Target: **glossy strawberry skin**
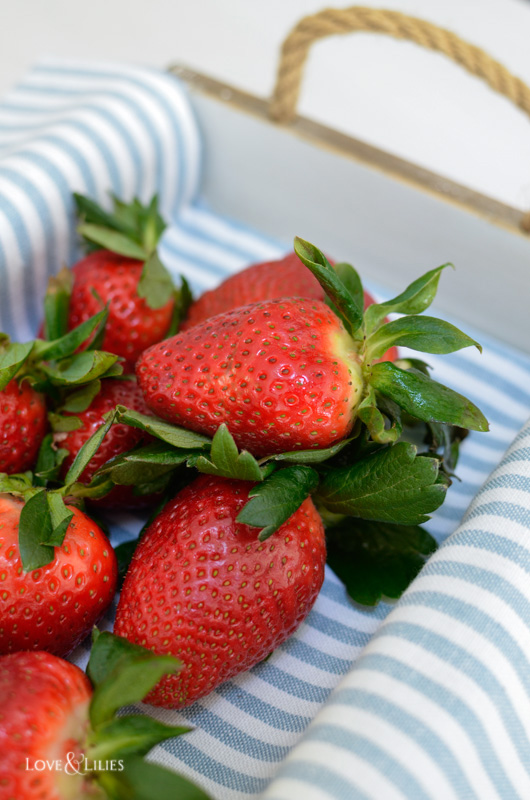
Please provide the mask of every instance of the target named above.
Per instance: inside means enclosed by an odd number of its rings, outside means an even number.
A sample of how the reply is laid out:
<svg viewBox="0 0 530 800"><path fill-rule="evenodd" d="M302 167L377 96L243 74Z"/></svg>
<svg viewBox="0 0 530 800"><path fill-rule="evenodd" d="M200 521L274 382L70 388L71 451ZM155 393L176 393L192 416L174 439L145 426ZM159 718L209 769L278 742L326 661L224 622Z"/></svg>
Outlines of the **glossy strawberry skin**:
<svg viewBox="0 0 530 800"><path fill-rule="evenodd" d="M85 443L105 421L104 416L120 404L144 414L151 413L144 400L141 390L135 380L107 379L102 381L101 389L86 411L74 413L64 412L64 416L76 416L83 425L72 432L54 434L55 445L70 451L61 466L61 475L63 479L79 450ZM150 436L139 429L116 422L110 429L99 448L80 477L80 481L88 484L98 469L110 459L127 451L139 444L151 440ZM109 494L95 501L98 506L106 508L140 508L151 502L153 497L142 497L134 494L134 486L115 486Z"/></svg>
<svg viewBox="0 0 530 800"><path fill-rule="evenodd" d="M36 462L38 451L47 430L47 413L45 400L43 395L35 391L27 380L19 382L12 379L0 393L0 473L14 474L31 469Z"/></svg>
<svg viewBox="0 0 530 800"><path fill-rule="evenodd" d="M254 264L228 278L215 288L202 294L200 298L190 306L186 320L181 326L181 330L187 329L205 320L238 307L265 300L278 299L288 296L296 296L324 300L325 294L317 280L293 251L281 259Z"/></svg>
<svg viewBox="0 0 530 800"><path fill-rule="evenodd" d="M45 652L20 652L0 657L0 800L59 800L63 798L81 798L89 796L85 778L53 769L35 770L35 762L61 760L65 762L71 752L77 759L81 754L81 749L88 722L88 707L92 691L88 679L78 667Z"/></svg>
<svg viewBox="0 0 530 800"><path fill-rule="evenodd" d="M98 312L109 302L109 317L101 349L119 355L125 359L125 371L132 371L137 358L144 349L162 340L170 327L174 303L173 299L159 309L151 309L143 298L138 295L137 290L144 263L104 250L97 250L77 263L72 269L74 280L69 308L68 329L72 329Z"/></svg>
<svg viewBox="0 0 530 800"><path fill-rule="evenodd" d="M148 405L154 413L177 424L211 436L223 421L227 424L237 444L258 456L292 450L327 447L348 435L353 424L354 410L361 398L363 385L360 366L354 343L335 314L323 302L293 298L246 306L208 320L155 346L144 353L137 363L138 379Z"/></svg>
<svg viewBox="0 0 530 800"><path fill-rule="evenodd" d="M322 522L311 500L307 499L289 520L265 542L258 541L258 530L235 522L253 484L208 476L201 476L177 495L151 525L138 546L124 584L116 616L115 633L157 652L178 656L185 664L180 673L163 679L145 699L152 704L172 708L191 704L223 682L261 661L290 636L307 616L316 599L324 578L325 540Z"/></svg>
<svg viewBox="0 0 530 800"><path fill-rule="evenodd" d="M117 566L115 554L104 533L89 517L75 507L70 507L74 514L61 547L56 549L53 562L28 573L23 573L18 544L18 526L23 502L9 495L0 494L0 653L4 654L22 650L45 650L57 655L66 655L89 634L93 626L108 608L115 594L117 582Z"/></svg>
<svg viewBox="0 0 530 800"><path fill-rule="evenodd" d="M180 327L181 332L214 316L248 304L287 297L301 297L321 300L325 300L325 293L317 280L299 259L296 253L292 252L277 260L255 264L229 277L214 289L204 293L191 305L186 319ZM397 348L391 347L380 360L395 361L398 357ZM364 309L375 303L375 299L365 289L364 294Z"/></svg>

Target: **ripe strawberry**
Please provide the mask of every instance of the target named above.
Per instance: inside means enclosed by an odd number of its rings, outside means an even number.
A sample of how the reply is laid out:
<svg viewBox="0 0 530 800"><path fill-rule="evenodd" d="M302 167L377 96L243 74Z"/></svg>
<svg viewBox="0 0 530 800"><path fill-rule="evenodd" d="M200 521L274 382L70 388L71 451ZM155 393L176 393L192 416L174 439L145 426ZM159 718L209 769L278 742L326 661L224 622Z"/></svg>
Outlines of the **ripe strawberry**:
<svg viewBox="0 0 530 800"><path fill-rule="evenodd" d="M103 340L103 349L122 357L126 371L131 371L139 354L147 347L159 341L177 326L178 320L188 303L188 289L184 281L182 291L177 291L167 270L159 259L156 247L166 225L158 212L156 196L147 207L135 199L128 205L114 198L113 213L108 213L91 200L79 195L74 196L81 222L78 231L88 243L91 253L73 266L70 272L66 269L51 279L45 305L47 338L54 338L64 332L61 328L65 310L67 310L67 329L71 330L108 305L109 313Z"/></svg>
<svg viewBox="0 0 530 800"><path fill-rule="evenodd" d="M311 499L306 499L297 511L265 542L258 541L256 529L236 522L236 517L248 498L251 483L202 475L183 490L164 508L141 539L126 577L117 611L115 632L158 653L177 655L185 664L180 673L164 678L145 699L152 704L172 708L188 705L211 691L218 685L261 661L290 636L307 616L316 599L324 578L325 550L324 527Z"/></svg>
<svg viewBox="0 0 530 800"><path fill-rule="evenodd" d="M70 452L61 465L61 476L64 478L80 449L86 442L104 423L106 414L120 404L144 414L150 413L137 382L133 380L106 379L101 382L101 388L86 410L81 412L63 412L64 417L77 417L81 424L80 428L67 432L54 433L54 440L57 446ZM106 435L101 444L80 477L80 481L88 484L99 468L112 458L129 450L141 443L147 441L151 438L142 431L124 424L114 423ZM98 505L106 507L139 507L150 501L149 498L135 496L131 486L116 486L105 496L97 500Z"/></svg>
<svg viewBox="0 0 530 800"><path fill-rule="evenodd" d="M148 406L159 416L200 433L212 435L223 421L227 424L238 446L258 455L311 448L324 448L348 436L353 423L354 412L362 397L363 383L360 360L355 344L336 315L323 301L294 298L249 305L212 318L147 350L137 362L137 376Z"/></svg>
<svg viewBox="0 0 530 800"><path fill-rule="evenodd" d="M0 473L13 474L31 469L36 460L38 451L47 429L47 414L44 396L35 390L28 381L19 381L12 379L0 393Z"/></svg>
<svg viewBox="0 0 530 800"><path fill-rule="evenodd" d="M0 800L56 800L67 797L96 797L89 785L89 779L80 774L66 774L56 769L36 769L36 762L61 760L66 763L70 752L70 763L78 761L81 755L81 744L85 737L88 724L88 709L92 691L89 680L79 668L46 652L19 652L0 658ZM68 795L62 791L69 788Z"/></svg>
<svg viewBox="0 0 530 800"><path fill-rule="evenodd" d="M23 649L35 650L42 649L60 655L66 655L85 637L110 604L116 591L117 567L115 555L104 533L88 516L75 507L68 507L74 515L68 527L62 546L55 548L53 560L44 566L25 573L22 566L19 544L19 521L24 502L7 494L0 494L0 654Z"/></svg>
<svg viewBox="0 0 530 800"><path fill-rule="evenodd" d="M325 300L325 293L317 280L299 259L296 253L292 252L277 260L255 264L229 277L214 289L206 292L196 301L190 305L187 316L180 328L181 332L209 318L248 304L287 297L301 297L321 300ZM381 359L395 361L398 357L397 348L393 347L388 350ZM376 300L364 289L364 309L373 304Z"/></svg>
<svg viewBox="0 0 530 800"><path fill-rule="evenodd" d="M296 296L314 299L324 300L325 294L317 280L302 263L293 251L280 259L254 264L224 280L219 286L202 294L198 300L191 304L187 316L180 329L184 330L214 316L244 305L288 296L292 297Z"/></svg>
<svg viewBox="0 0 530 800"><path fill-rule="evenodd" d="M161 676L179 670L179 660L169 657L158 657L108 633L100 633L96 630L87 672L96 689L78 667L46 652L20 652L0 657L0 800L95 800L151 797L149 788L163 786L167 797L187 797L196 800L209 800L206 794L182 777L142 758L155 744L188 732L188 728L165 725L150 717L117 713L122 705L140 701L147 688L156 684Z"/></svg>
<svg viewBox="0 0 530 800"><path fill-rule="evenodd" d="M143 269L143 262L125 257L106 250L98 250L79 261L72 269L74 277L68 317L68 330L72 329L98 312L109 303L109 317L101 349L117 354L125 359L124 371L131 371L138 357L143 350L164 338L171 324L174 302L170 300L159 308L150 308L144 298L138 295L138 286Z"/></svg>

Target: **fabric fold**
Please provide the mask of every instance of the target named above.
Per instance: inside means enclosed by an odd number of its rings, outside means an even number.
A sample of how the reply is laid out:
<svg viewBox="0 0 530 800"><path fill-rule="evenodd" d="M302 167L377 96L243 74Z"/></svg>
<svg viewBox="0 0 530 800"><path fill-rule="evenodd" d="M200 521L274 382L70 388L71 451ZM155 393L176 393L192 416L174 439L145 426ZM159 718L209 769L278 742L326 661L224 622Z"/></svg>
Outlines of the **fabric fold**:
<svg viewBox="0 0 530 800"><path fill-rule="evenodd" d="M344 677L283 765L262 798L272 800L389 798L443 800L469 798L505 799L530 797L530 419L514 440L501 461L472 502L459 528L438 550L389 615L350 672Z"/></svg>

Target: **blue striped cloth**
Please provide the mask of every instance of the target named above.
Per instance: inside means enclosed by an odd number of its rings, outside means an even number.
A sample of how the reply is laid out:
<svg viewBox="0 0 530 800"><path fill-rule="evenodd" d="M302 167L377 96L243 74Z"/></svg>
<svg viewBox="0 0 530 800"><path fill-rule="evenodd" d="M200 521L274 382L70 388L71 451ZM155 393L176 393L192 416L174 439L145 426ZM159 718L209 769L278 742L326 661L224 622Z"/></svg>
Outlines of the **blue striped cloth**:
<svg viewBox="0 0 530 800"><path fill-rule="evenodd" d="M530 541L530 426L520 430L530 411L530 357L468 330L485 345L484 356L471 349L446 357L429 357L436 379L460 389L483 408L491 422L491 434L472 434L463 444L458 476L445 502L426 527L443 545L399 603L365 610L350 603L343 587L330 570L314 609L299 631L264 663L224 685L202 701L181 712L148 710L162 721L194 725L194 732L154 748L152 759L193 778L217 800L244 800L261 796L275 800L365 800L477 798L526 798L530 796L530 627ZM154 71L123 66L49 61L39 65L0 105L0 327L21 340L34 334L40 320L40 304L48 275L76 257L71 190L82 191L104 202L110 190L126 198L138 193L145 201L156 189L170 225L162 241L161 256L175 275L184 273L198 293L251 262L277 257L290 248L209 210L200 199L201 150L196 124L183 90L173 78ZM114 544L134 536L142 521L135 515L121 514L110 519ZM86 644L74 653L75 662L84 665L88 651ZM357 265L365 277L370 275L370 262ZM384 297L384 288L367 286ZM292 231L310 239L311 231ZM112 613L103 625L112 628Z"/></svg>

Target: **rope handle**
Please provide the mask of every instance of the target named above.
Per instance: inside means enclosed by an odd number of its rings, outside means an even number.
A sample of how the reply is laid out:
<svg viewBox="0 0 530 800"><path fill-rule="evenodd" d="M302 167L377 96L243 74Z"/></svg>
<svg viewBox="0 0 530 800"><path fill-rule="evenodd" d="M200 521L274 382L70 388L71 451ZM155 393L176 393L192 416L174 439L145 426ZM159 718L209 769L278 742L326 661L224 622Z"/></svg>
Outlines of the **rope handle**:
<svg viewBox="0 0 530 800"><path fill-rule="evenodd" d="M426 48L443 53L472 74L482 79L493 89L506 97L530 117L530 88L522 81L484 51L460 38L455 34L432 23L396 11L357 6L346 8L329 8L301 19L283 42L275 87L269 109L270 116L279 123L289 123L295 119L304 67L310 47L314 42L331 35L365 32L380 33L399 39L412 41ZM530 211L523 216L520 224L523 231L530 232Z"/></svg>

